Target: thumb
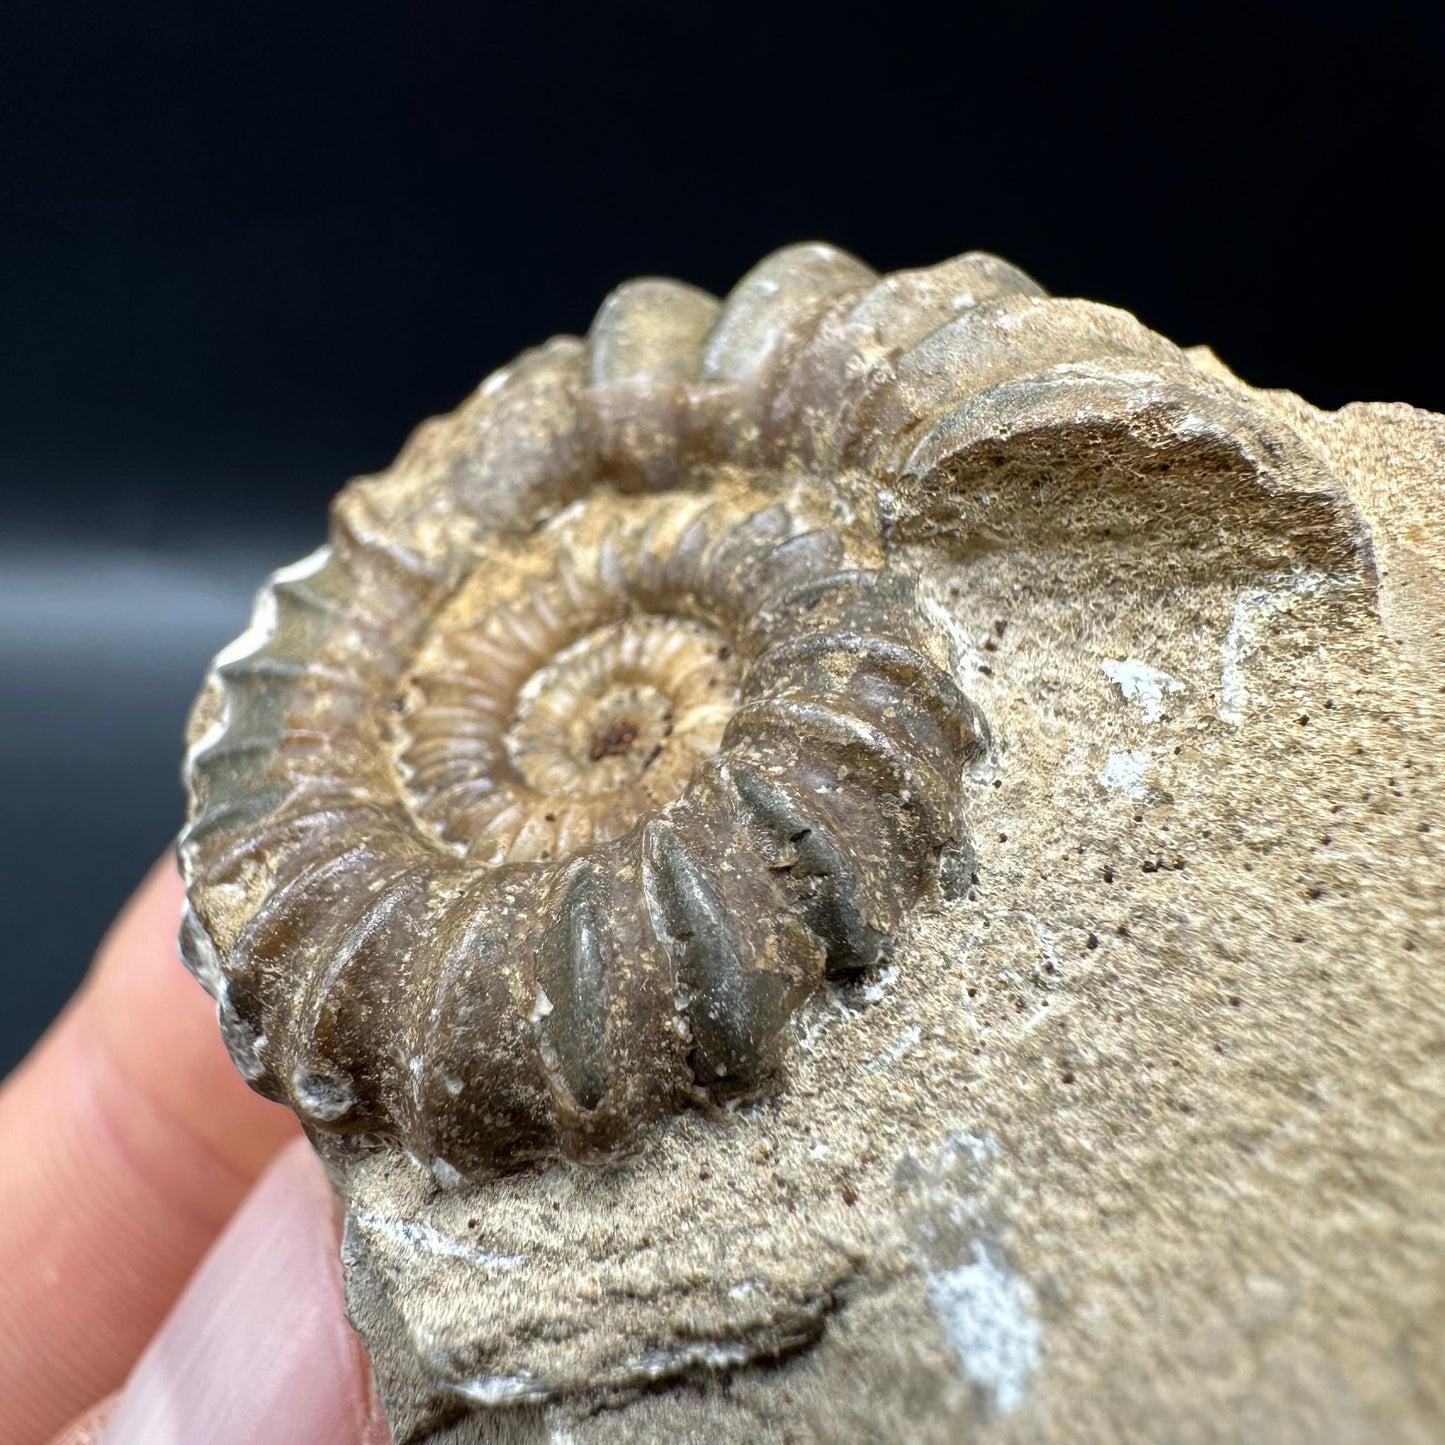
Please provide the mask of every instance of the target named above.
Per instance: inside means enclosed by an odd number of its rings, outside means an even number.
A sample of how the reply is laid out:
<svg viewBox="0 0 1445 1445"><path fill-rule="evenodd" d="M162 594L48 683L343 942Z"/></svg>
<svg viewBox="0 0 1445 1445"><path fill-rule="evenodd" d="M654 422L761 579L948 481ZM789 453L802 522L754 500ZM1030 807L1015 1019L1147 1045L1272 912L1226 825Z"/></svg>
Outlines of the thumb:
<svg viewBox="0 0 1445 1445"><path fill-rule="evenodd" d="M307 1144L299 1139L278 1154L209 1252L130 1375L102 1438L105 1445L377 1445L391 1440L374 1397L363 1351L344 1317L335 1206L324 1171Z"/></svg>

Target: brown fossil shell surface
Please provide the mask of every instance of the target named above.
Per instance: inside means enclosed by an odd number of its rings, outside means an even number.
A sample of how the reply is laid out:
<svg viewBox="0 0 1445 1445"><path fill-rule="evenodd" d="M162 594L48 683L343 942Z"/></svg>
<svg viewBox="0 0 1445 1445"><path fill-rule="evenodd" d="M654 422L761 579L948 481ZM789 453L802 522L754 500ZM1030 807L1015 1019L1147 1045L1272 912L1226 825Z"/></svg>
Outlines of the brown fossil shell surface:
<svg viewBox="0 0 1445 1445"><path fill-rule="evenodd" d="M1437 763L1445 685L1440 481L1445 432L1409 408L1349 409L1332 417L1284 394L1251 391L1204 349L1184 351L1117 309L1049 296L1017 269L982 253L880 278L855 258L812 244L769 256L723 302L671 280L619 288L581 339L555 339L500 371L449 416L421 426L388 473L352 482L336 500L326 547L271 577L248 631L218 657L192 713L183 957L215 999L231 1056L254 1088L294 1109L327 1162L347 1210L344 1253L352 1315L371 1350L398 1440L1425 1438L1445 1385L1422 1359L1445 1286L1421 1238L1375 1214L1363 1225L1395 1279L1435 1278L1441 1291L1402 1316L1387 1350L1328 1321L1395 1297L1368 1269L1340 1304L1286 1253L1340 1250L1337 1147L1292 1101L1343 1097L1350 1058L1329 1051L1342 1019L1392 1093L1402 1140L1377 1168L1409 1200L1439 1160L1439 1001L1422 982L1441 930ZM1294 1159L1286 1139L1314 1141L1284 1183L1227 1186L1269 1158ZM1305 1303L1293 1336L1284 1309L1251 1315L1261 1277ZM1390 1361L1413 1361L1419 1393L1395 1407ZM1218 1361L1205 1386L1178 1362L1197 1350ZM1240 1382L1266 1357L1277 1382L1254 1396ZM1224 1259L1247 1216L1237 1292ZM1385 972L1370 961L1383 937L1404 940ZM1301 1204L1292 1236L1270 1190ZM1157 1336L1159 1359L1135 1369L1139 1339ZM1389 754L1388 785L1360 771Z"/></svg>
<svg viewBox="0 0 1445 1445"><path fill-rule="evenodd" d="M885 552L876 498L813 476L763 423L751 371L787 340L756 300L721 312L693 291L653 281L614 294L583 349L555 344L487 385L477 451L437 477L422 465L338 498L332 547L272 580L250 635L220 658L197 710L187 771L194 807L180 846L191 888L185 954L217 996L228 1043L254 1088L290 1104L311 1131L366 1148L391 1140L445 1174L517 1166L553 1148L585 1158L680 1105L758 1093L777 1078L777 1038L791 1010L818 981L883 965L900 916L966 853L961 806L963 764L984 742L981 721L956 684L953 640ZM833 252L810 251L772 265L781 276L806 259L812 287L859 282L862 268ZM973 262L982 280L1030 289L996 263ZM758 299L773 296L767 267L751 285Z"/></svg>

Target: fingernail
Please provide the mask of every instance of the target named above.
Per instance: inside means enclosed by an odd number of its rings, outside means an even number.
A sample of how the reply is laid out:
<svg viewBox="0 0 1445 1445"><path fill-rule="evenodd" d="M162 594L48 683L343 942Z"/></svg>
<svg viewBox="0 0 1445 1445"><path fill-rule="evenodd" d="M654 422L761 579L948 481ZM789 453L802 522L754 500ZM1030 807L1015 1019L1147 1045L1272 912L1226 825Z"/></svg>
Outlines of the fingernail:
<svg viewBox="0 0 1445 1445"><path fill-rule="evenodd" d="M360 1351L344 1318L332 1195L320 1164L303 1140L283 1148L218 1239L130 1375L102 1445L353 1445L362 1435L366 1389Z"/></svg>

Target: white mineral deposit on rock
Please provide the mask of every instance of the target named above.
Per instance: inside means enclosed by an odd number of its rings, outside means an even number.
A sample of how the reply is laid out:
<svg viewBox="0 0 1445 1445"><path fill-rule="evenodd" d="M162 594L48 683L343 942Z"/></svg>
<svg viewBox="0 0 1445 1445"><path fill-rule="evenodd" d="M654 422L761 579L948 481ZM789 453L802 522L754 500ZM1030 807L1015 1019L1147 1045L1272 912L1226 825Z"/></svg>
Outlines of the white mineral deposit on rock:
<svg viewBox="0 0 1445 1445"><path fill-rule="evenodd" d="M1033 1291L980 1243L975 1243L973 1260L928 1276L929 1300L955 1351L964 1374L986 1396L986 1408L1007 1414L1021 1407L1040 1360L1040 1329L1034 1314Z"/></svg>
<svg viewBox="0 0 1445 1445"><path fill-rule="evenodd" d="M1162 717L1165 696L1182 691L1182 684L1167 674L1135 658L1121 660L1107 659L1101 665L1104 672L1118 687L1123 697L1137 703L1140 715L1145 723L1158 723Z"/></svg>
<svg viewBox="0 0 1445 1445"><path fill-rule="evenodd" d="M1100 783L1107 787L1119 790L1136 799L1147 798L1148 792L1143 780L1150 761L1147 751L1134 749L1111 752L1099 777Z"/></svg>

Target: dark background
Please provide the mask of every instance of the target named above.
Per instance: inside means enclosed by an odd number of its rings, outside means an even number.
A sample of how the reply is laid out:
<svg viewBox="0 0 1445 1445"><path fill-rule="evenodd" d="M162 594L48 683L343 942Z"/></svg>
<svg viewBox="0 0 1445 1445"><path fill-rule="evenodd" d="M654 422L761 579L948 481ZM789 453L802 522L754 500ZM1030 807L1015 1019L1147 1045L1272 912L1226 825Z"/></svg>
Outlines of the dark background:
<svg viewBox="0 0 1445 1445"><path fill-rule="evenodd" d="M605 292L633 273L676 274L721 293L772 247L825 237L890 270L982 246L1010 257L1052 290L1121 304L1183 344L1207 341L1245 378L1333 407L1352 399L1403 399L1445 411L1439 198L1445 171L1445 6L1431 4L869 5L383 3L377 0L248 0L248 4L6 0L0 22L0 515L0 1070L17 1059L75 984L105 923L180 822L179 730L207 657L239 631L260 576L321 540L326 499L348 475L384 467L417 419L450 407L488 371L549 333L582 330Z"/></svg>

